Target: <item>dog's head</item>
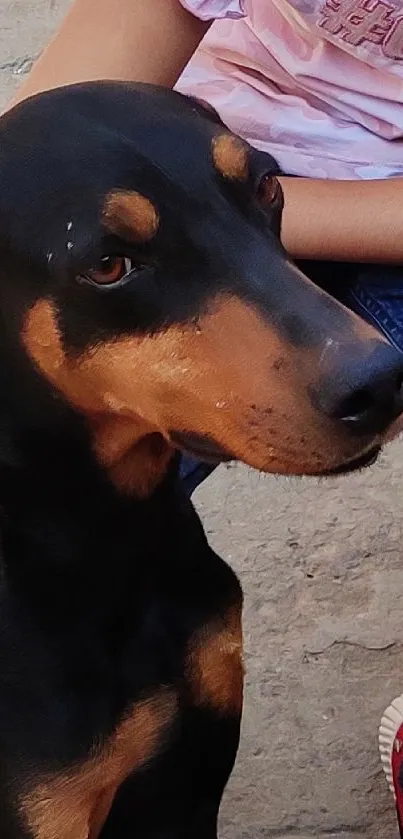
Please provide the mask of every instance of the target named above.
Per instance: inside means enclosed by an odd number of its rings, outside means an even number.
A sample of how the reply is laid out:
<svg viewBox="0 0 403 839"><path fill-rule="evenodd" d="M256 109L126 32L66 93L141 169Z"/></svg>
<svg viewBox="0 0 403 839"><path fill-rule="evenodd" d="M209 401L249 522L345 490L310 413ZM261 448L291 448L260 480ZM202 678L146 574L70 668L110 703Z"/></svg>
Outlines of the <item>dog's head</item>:
<svg viewBox="0 0 403 839"><path fill-rule="evenodd" d="M266 472L322 474L362 464L381 443L383 433L401 409L402 357L386 344L375 331L309 282L285 255L279 237L283 199L274 161L231 134L203 105L172 92L149 87L114 83L92 83L50 92L22 103L0 121L0 297L7 329L16 329L29 360L59 394L88 420L96 454L124 490L148 494L163 472L175 446L212 460L239 459Z"/></svg>

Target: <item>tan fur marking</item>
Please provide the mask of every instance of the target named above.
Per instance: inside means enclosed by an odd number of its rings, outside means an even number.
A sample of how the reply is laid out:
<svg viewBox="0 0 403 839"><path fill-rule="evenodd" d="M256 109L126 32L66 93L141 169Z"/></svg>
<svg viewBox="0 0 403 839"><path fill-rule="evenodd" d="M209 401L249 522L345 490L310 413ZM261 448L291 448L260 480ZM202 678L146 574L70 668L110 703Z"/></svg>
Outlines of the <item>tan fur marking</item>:
<svg viewBox="0 0 403 839"><path fill-rule="evenodd" d="M191 683L194 701L199 705L206 705L223 714L237 716L241 714L243 701L243 683L244 673L242 653L242 624L241 607L232 606L224 619L208 625L198 632L190 642L187 669L188 678Z"/></svg>
<svg viewBox="0 0 403 839"><path fill-rule="evenodd" d="M108 471L111 479L116 487L124 494L144 499L150 496L166 472L173 454L173 449L159 432L151 431L147 423L139 418L117 417L112 416L108 417L101 416L90 420L94 436L94 448L99 461Z"/></svg>
<svg viewBox="0 0 403 839"><path fill-rule="evenodd" d="M173 691L162 690L159 695L138 703L119 725L115 733L100 751L96 753L83 764L63 773L39 780L33 789L23 797L20 803L20 811L34 839L97 839L107 816L118 788L131 773L141 767L157 753L174 718L177 708L177 700Z"/></svg>
<svg viewBox="0 0 403 839"><path fill-rule="evenodd" d="M29 314L23 336L28 352L39 368L54 386L58 388L73 406L86 415L93 437L94 449L99 461L107 470L114 484L121 492L141 498L148 497L163 478L173 454L173 449L155 427L134 412L129 415L124 412L111 391L107 390L97 379L95 362L93 368L93 376L87 377L87 373L80 368L80 359L71 360L66 357L62 347L56 317L49 301L39 301ZM95 358L95 351L87 355L87 360Z"/></svg>
<svg viewBox="0 0 403 839"><path fill-rule="evenodd" d="M158 229L159 221L157 210L148 198L136 192L117 191L109 194L106 199L102 215L102 219L104 224L110 232L123 238L137 242L146 243L154 237Z"/></svg>
<svg viewBox="0 0 403 839"><path fill-rule="evenodd" d="M79 355L65 354L59 332L57 314L49 300L38 300L27 314L21 337L28 354L41 372L87 420L93 432L94 450L118 487L142 496L162 479L170 460L170 431L207 435L238 459L260 470L284 474L306 474L321 472L357 455L357 441L352 435L338 434L336 427L314 409L308 394L316 376L324 372L319 368L317 353L288 345L274 327L265 322L259 311L236 297L218 293L206 311L194 322L172 326L152 335L129 335L96 345ZM361 340L373 340L373 328L351 315ZM162 435L165 445L153 435Z"/></svg>
<svg viewBox="0 0 403 839"><path fill-rule="evenodd" d="M248 149L241 139L230 134L223 134L214 138L212 144L212 152L214 164L220 174L229 179L243 181L247 180L249 171Z"/></svg>

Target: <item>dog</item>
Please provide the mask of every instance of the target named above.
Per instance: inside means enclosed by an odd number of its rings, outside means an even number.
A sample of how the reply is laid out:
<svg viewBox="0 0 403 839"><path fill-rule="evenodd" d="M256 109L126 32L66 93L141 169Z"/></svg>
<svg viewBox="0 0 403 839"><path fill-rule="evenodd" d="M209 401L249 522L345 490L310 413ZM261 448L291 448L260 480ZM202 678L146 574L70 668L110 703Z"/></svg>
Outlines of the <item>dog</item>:
<svg viewBox="0 0 403 839"><path fill-rule="evenodd" d="M177 476L181 451L215 464L235 458L267 473L328 475L347 472L373 462L392 423L402 412L403 359L378 333L310 282L289 259L280 242L282 195L276 162L233 135L203 103L151 86L96 81L44 93L17 106L0 119L1 606L0 611L0 821L3 839L215 839L221 798L236 757L243 700L242 591L234 572L210 549L198 517Z"/></svg>

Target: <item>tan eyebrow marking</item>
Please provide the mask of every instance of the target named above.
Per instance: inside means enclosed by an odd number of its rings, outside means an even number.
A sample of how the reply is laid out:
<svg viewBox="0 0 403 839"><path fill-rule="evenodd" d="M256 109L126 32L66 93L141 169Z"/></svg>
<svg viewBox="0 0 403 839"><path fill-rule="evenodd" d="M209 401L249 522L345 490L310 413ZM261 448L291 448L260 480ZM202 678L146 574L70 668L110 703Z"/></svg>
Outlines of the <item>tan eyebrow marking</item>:
<svg viewBox="0 0 403 839"><path fill-rule="evenodd" d="M249 170L248 151L247 147L240 138L227 133L215 137L212 142L212 153L214 165L221 175L232 180L236 180L245 181L248 177Z"/></svg>
<svg viewBox="0 0 403 839"><path fill-rule="evenodd" d="M155 235L159 226L159 218L157 210L151 200L135 191L115 191L107 194L102 213L102 221L109 232L132 241L143 243L150 241Z"/></svg>

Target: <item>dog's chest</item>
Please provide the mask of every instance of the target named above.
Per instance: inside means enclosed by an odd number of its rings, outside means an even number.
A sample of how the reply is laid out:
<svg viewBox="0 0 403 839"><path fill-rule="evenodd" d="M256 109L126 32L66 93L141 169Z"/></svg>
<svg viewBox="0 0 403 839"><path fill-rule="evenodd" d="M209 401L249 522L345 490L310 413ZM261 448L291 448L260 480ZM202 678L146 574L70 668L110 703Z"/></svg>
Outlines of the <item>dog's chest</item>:
<svg viewBox="0 0 403 839"><path fill-rule="evenodd" d="M35 839L96 839L110 809L117 789L129 775L142 767L156 755L163 746L177 711L177 697L174 690L166 688L158 691L150 698L135 703L117 727L114 733L101 749L94 748L94 753L84 761L60 773L42 777L27 794L21 797L19 808L25 823Z"/></svg>
<svg viewBox="0 0 403 839"><path fill-rule="evenodd" d="M100 748L95 748L86 759L57 774L42 774L19 802L21 814L34 839L97 839L111 807L117 790L128 777L152 764L159 755L168 751L180 728L179 721L184 705L207 711L222 718L239 718L241 712L243 682L241 611L242 603L238 583L230 570L222 568L211 603L208 597L208 568L196 588L189 572L188 584L182 574L180 598L168 603L172 623L160 617L157 636L154 628L150 636L145 632L141 645L136 637L128 647L136 682L141 681L141 667L147 664L142 698L131 704L112 735ZM197 621L189 623L193 600ZM150 691L149 687L150 671L153 683L160 686ZM158 659L164 662L159 672ZM155 615L149 622L155 626ZM200 591L206 585L206 594Z"/></svg>

